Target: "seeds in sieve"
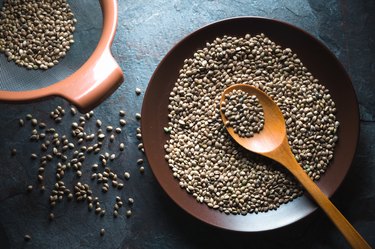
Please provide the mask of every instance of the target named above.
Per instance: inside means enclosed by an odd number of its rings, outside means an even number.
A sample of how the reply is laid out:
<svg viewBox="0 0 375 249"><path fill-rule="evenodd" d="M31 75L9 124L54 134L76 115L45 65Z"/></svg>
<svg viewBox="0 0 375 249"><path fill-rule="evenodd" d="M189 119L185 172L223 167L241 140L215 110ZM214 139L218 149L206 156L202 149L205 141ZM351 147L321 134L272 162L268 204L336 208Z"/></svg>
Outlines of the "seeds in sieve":
<svg viewBox="0 0 375 249"><path fill-rule="evenodd" d="M7 56L8 60L13 60L15 63L28 69L47 69L54 66L66 53L74 42L73 38L74 26L77 20L74 17L69 5L66 0L55 1L39 0L31 0L27 1L5 1L0 12L1 19L0 24L0 52L2 52Z"/></svg>

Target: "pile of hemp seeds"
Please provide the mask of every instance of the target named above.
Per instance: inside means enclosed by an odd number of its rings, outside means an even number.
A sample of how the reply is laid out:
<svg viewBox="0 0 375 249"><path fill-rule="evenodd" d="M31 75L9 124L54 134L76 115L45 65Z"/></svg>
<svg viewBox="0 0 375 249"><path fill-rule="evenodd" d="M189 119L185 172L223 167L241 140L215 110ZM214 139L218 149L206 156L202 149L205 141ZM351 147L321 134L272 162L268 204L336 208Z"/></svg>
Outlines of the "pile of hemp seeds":
<svg viewBox="0 0 375 249"><path fill-rule="evenodd" d="M9 61L13 61L18 65L22 66L28 69L48 69L59 63L59 60L65 56L70 47L74 43L73 34L75 30L75 25L77 21L67 1L63 0L4 0L3 6L0 12L0 52L4 53Z"/></svg>
<svg viewBox="0 0 375 249"><path fill-rule="evenodd" d="M246 151L233 141L225 128L220 116L220 101L222 93L226 88L234 84L248 84L258 88L270 96L280 108L286 122L288 141L297 160L312 180L319 180L326 170L333 155L334 148L338 139L337 132L339 124L335 116L336 108L329 92L309 71L295 53L289 48L283 48L263 34L252 35L248 34L242 37L226 36L219 37L195 52L191 58L185 59L169 98L169 124L163 130L170 135L164 146L166 153L165 157L173 175L179 181L179 186L201 203L226 214L243 214L265 212L273 210L301 195L303 191L291 175L278 167L273 161Z"/></svg>
<svg viewBox="0 0 375 249"><path fill-rule="evenodd" d="M36 149L30 156L30 160L39 164L36 174L35 184L28 185L26 190L28 194L38 189L43 195L47 189L51 189L48 197L50 212L47 216L50 221L55 219L55 207L63 202L68 203L74 201L88 207L88 211L102 217L109 214L116 218L121 215L130 219L134 205L134 198L130 196L126 199L121 198L124 187L131 177L130 172L123 168L123 161L116 162L126 148L123 132L127 123L125 110L118 111L118 123L105 124L99 119L95 119L94 110L82 115L72 106L69 112L59 105L49 113L49 120L42 120L32 114L28 114L23 118L18 120L19 127L24 129L30 126L31 130L29 141ZM98 191L104 194L111 191L118 191L118 195L115 196L113 208L107 211L99 197L93 193ZM139 158L134 163L142 176L145 172L144 158ZM144 152L140 127L135 131L138 142L138 151ZM54 175L55 179L46 179L45 171L55 171ZM12 148L10 154L15 158L19 152L16 148ZM67 121L70 127L69 132L64 135L61 131L66 127ZM31 235L26 234L24 238L26 242L31 240ZM136 113L134 119L140 121L141 115ZM140 96L141 90L136 87L135 94ZM104 227L99 234L104 236ZM45 187L49 182L52 186Z"/></svg>

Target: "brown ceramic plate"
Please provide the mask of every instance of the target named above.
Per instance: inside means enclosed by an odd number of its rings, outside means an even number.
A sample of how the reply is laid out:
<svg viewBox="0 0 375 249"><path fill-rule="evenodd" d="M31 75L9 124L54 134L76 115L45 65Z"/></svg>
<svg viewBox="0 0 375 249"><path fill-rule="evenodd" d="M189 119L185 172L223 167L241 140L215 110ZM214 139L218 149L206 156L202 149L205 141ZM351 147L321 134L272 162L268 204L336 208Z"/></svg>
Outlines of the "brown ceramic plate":
<svg viewBox="0 0 375 249"><path fill-rule="evenodd" d="M351 81L343 67L332 53L318 40L304 31L287 23L275 20L255 17L240 17L217 22L204 27L189 35L172 48L158 66L151 79L145 95L142 110L142 129L143 141L147 158L154 174L161 186L174 202L191 215L207 223L224 229L253 232L275 229L292 223L305 217L317 209L316 205L305 196L298 198L291 202L282 206L276 210L263 213L243 215L227 215L209 208L205 204L200 204L184 190L180 188L178 182L174 177L164 157L165 153L163 147L168 137L163 130L168 121L167 114L168 97L178 76L179 69L182 67L184 59L191 57L196 50L205 46L206 42L210 42L217 37L225 35L238 36L243 36L248 33L253 34L263 33L275 42L285 47L289 47L297 54L304 64L320 82L326 86L330 91L337 108L337 118L341 124L339 130L339 141L335 149L334 158L327 171L317 184L327 196L331 196L338 188L348 171L355 153L359 131L359 118L358 105Z"/></svg>

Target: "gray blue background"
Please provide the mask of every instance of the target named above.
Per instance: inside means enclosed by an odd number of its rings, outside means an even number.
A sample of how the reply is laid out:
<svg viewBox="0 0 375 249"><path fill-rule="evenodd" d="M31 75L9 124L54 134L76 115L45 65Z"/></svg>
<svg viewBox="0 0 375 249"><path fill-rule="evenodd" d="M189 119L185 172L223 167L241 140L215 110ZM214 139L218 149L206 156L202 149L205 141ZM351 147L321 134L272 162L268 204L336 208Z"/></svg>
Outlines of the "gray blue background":
<svg viewBox="0 0 375 249"><path fill-rule="evenodd" d="M143 155L137 150L136 128L140 125L133 116L141 109L143 94L137 97L134 92L137 86L144 91L155 68L171 47L188 34L205 25L226 18L240 16L261 16L283 20L302 28L321 40L338 58L351 76L360 106L361 130L357 153L347 178L332 199L335 204L371 245L375 246L375 146L375 100L374 95L375 57L375 1L371 0L310 0L282 1L268 0L260 1L230 0L192 1L180 0L139 0L135 1L119 0L119 23L112 51L125 74L125 82L114 94L95 110L95 118L99 118L105 123L118 123L118 110L126 109L128 124L120 137L126 144L126 150L114 164L118 171L129 170L132 176L122 192L112 191L100 197L106 203L108 215L100 218L87 211L86 205L63 202L55 211L56 218L51 224L47 219L49 208L47 198L50 187L43 196L37 190L27 195L25 186L35 183L37 164L30 161L29 156L36 148L29 146L27 137L31 130L30 125L23 129L17 128L17 119L31 113L47 122L49 112L59 105L69 109L69 103L59 98L55 98L31 104L14 105L0 103L0 248L191 248L349 248L344 239L320 210L302 221L282 229L263 233L250 234L225 231L211 227L189 216L172 202L160 188L147 164L145 175L140 175L135 161ZM123 209L119 218L113 219L109 212L114 202L114 196L120 194L123 198L134 197L133 217L126 219ZM17 148L17 158L10 158L10 148ZM23 239L24 234L31 234L32 240L26 243ZM68 132L70 127L59 125L60 132ZM103 227L107 230L104 237L99 237L99 230ZM64 119L66 124L70 123L71 118L68 114Z"/></svg>

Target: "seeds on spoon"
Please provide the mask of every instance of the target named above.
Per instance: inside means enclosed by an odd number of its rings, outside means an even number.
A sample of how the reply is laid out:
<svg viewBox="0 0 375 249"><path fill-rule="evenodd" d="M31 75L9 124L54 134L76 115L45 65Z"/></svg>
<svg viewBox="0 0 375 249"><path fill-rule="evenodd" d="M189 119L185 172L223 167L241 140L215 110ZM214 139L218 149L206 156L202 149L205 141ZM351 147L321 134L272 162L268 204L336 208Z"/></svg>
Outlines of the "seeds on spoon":
<svg viewBox="0 0 375 249"><path fill-rule="evenodd" d="M241 137L252 137L255 133L259 133L263 129L264 123L264 116L262 107L255 95L250 95L245 92L241 90L234 90L229 93L225 95L225 99L222 103L221 111L223 112L227 119L226 126L232 127L235 133L236 133Z"/></svg>

